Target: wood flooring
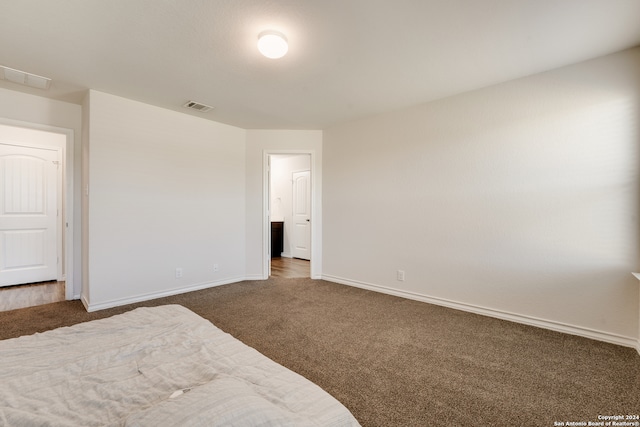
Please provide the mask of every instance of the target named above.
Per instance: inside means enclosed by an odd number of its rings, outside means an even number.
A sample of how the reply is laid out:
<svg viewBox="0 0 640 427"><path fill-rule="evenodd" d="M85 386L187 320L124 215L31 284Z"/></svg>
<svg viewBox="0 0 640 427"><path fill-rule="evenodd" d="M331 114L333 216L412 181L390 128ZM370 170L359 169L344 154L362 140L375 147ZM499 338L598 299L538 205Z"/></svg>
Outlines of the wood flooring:
<svg viewBox="0 0 640 427"><path fill-rule="evenodd" d="M65 282L50 281L32 284L18 285L0 288L0 311L5 311L57 302L65 300Z"/></svg>
<svg viewBox="0 0 640 427"><path fill-rule="evenodd" d="M310 261L294 258L279 257L271 259L271 277L280 278L310 278Z"/></svg>

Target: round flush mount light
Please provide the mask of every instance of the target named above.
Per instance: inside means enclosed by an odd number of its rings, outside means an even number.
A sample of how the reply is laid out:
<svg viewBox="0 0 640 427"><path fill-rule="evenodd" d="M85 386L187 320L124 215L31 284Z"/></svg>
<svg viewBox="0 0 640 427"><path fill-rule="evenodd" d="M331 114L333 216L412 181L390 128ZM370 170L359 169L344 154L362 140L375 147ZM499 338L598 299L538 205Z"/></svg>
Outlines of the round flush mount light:
<svg viewBox="0 0 640 427"><path fill-rule="evenodd" d="M268 58L275 59L283 57L288 52L288 45L286 37L280 32L268 30L260 33L258 37L258 49L262 54Z"/></svg>

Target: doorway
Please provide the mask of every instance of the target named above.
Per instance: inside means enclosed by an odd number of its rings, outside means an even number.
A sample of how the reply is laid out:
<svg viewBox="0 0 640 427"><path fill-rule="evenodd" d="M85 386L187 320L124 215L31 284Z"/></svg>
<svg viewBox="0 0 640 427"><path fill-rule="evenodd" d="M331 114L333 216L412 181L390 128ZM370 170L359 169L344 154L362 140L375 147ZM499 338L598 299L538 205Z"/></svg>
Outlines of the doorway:
<svg viewBox="0 0 640 427"><path fill-rule="evenodd" d="M312 247L312 215L311 154L303 153L268 154L268 200L266 212L269 228L269 252L267 256L269 263L269 277L311 277Z"/></svg>
<svg viewBox="0 0 640 427"><path fill-rule="evenodd" d="M73 131L50 126L0 119L0 239L4 250L0 260L0 289L11 290L12 295L26 284L39 283L55 284L57 298L72 299L74 295L72 274L73 246L72 220L73 204Z"/></svg>

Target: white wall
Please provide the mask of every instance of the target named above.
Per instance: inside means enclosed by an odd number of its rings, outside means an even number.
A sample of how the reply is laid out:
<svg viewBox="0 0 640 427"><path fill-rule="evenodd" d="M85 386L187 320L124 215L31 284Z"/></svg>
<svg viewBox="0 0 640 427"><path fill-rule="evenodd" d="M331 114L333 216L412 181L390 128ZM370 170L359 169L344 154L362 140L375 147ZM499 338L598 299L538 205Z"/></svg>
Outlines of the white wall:
<svg viewBox="0 0 640 427"><path fill-rule="evenodd" d="M293 230L293 173L308 170L310 170L310 155L275 155L271 157L271 217L272 221L284 221L283 246L283 251L282 256L287 257L292 257L292 239L291 230Z"/></svg>
<svg viewBox="0 0 640 427"><path fill-rule="evenodd" d="M82 298L90 310L242 280L245 266L245 130L91 90L85 104L90 122L87 157L89 196L87 216L88 226L87 259L90 291ZM175 278L176 267L183 268L183 278ZM214 264L219 264L219 271L214 271Z"/></svg>
<svg viewBox="0 0 640 427"><path fill-rule="evenodd" d="M82 283L81 259L81 209L80 196L81 146L80 142L82 127L81 107L77 105L19 92L0 88L0 120L5 124L37 129L52 130L48 128L59 128L63 131L70 131L73 135L74 143L73 152L67 153L67 160L70 164L73 159L73 198L74 202L72 230L73 246L73 287L72 292L74 296L80 295Z"/></svg>
<svg viewBox="0 0 640 427"><path fill-rule="evenodd" d="M267 273L264 269L265 263L264 251L266 227L263 207L265 187L264 158L266 152L274 154L305 152L311 152L312 184L313 199L312 204L312 249L311 278L320 278L322 262L322 180L323 132L318 130L247 130L246 149L246 166L247 170L246 187L247 202L246 207L246 277L250 279L263 279Z"/></svg>
<svg viewBox="0 0 640 427"><path fill-rule="evenodd" d="M313 151L315 232L313 276L374 289L625 344L638 339L639 298L638 283L629 273L638 269L638 148L640 141L640 49L636 49L435 102L330 128L323 131L244 130L93 91L89 92L83 107L0 88L0 118L71 129L76 137L75 152L74 259L80 260L80 205L84 203L83 252L86 268L74 263L76 295L82 283L84 303L94 309L264 275L263 164L265 152ZM85 198L80 182L80 165L84 165L82 181L90 186L91 194ZM405 282L395 280L398 268L407 272ZM185 269L182 279L173 278L176 266Z"/></svg>
<svg viewBox="0 0 640 427"><path fill-rule="evenodd" d="M638 338L638 282L630 274L639 267L638 181L640 136L640 47L614 55L411 108L341 125L324 131L323 252L323 278L361 286L632 346ZM398 269L406 271L406 281L395 280Z"/></svg>
<svg viewBox="0 0 640 427"><path fill-rule="evenodd" d="M285 152L312 152L315 170L315 242L318 276L321 266L321 249L322 131L245 130L90 90L81 106L53 100L0 88L0 118L72 129L75 135L74 240L74 292L91 310L243 279L263 277L263 155L265 150ZM185 275L180 279L174 279L175 267L182 267ZM219 264L219 272L213 272L213 264Z"/></svg>

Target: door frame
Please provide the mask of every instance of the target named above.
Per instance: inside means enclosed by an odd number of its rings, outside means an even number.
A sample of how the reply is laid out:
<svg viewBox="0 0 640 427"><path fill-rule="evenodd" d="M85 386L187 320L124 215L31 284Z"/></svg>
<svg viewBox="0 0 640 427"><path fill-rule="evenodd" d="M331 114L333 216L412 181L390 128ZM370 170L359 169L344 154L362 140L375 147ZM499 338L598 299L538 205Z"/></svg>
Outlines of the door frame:
<svg viewBox="0 0 640 427"><path fill-rule="evenodd" d="M321 267L322 265L322 243L321 239L322 229L321 204L321 188L318 176L319 167L318 160L315 150L275 150L267 149L263 151L263 222L262 226L263 238L263 248L262 252L263 258L263 279L268 279L270 275L271 254L270 223L270 155L310 155L311 204L311 242L310 277L313 279L320 279L322 275Z"/></svg>
<svg viewBox="0 0 640 427"><path fill-rule="evenodd" d="M65 144L61 148L56 145L47 146L25 143L11 143L15 145L29 147L50 149L54 147L60 150L62 169L62 183L58 183L59 192L58 197L58 207L63 207L59 225L59 239L58 243L59 255L64 255L64 275L60 278L65 281L65 298L69 300L74 299L74 203L74 131L70 129L29 122L0 118L0 124L30 130L35 130L65 135ZM64 246L64 251L59 250ZM61 263L58 270L61 271ZM60 174L57 179L60 180Z"/></svg>

